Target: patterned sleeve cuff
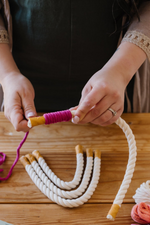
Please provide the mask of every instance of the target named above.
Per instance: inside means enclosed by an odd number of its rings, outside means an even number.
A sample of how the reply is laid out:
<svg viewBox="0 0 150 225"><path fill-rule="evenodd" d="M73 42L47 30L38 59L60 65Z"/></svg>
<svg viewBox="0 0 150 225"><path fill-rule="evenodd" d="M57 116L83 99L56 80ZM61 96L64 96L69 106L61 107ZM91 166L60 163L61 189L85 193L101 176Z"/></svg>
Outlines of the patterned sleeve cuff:
<svg viewBox="0 0 150 225"><path fill-rule="evenodd" d="M125 35L122 40L123 43L124 41L132 43L136 45L142 49L146 54L150 62L150 38L142 33L139 32L134 30L135 31L128 31Z"/></svg>
<svg viewBox="0 0 150 225"><path fill-rule="evenodd" d="M8 32L5 30L0 30L0 43L9 43L9 41Z"/></svg>

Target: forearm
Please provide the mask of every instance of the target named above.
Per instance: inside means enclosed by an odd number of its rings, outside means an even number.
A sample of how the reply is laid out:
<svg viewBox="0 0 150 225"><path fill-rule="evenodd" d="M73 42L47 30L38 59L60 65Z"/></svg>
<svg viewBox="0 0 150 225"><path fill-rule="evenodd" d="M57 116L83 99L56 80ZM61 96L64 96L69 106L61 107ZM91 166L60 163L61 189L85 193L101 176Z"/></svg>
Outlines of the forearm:
<svg viewBox="0 0 150 225"><path fill-rule="evenodd" d="M119 47L118 49L111 58L105 65L103 68L104 70L107 69L113 69L118 71L123 82L127 85L135 73L144 61L145 61L146 57L146 53L140 48L134 44L133 44L129 42L122 42Z"/></svg>
<svg viewBox="0 0 150 225"><path fill-rule="evenodd" d="M7 76L12 75L16 75L20 73L19 69L18 69L16 64L10 51L9 45L7 44L2 44L4 43L0 44L0 82L3 86L3 82Z"/></svg>

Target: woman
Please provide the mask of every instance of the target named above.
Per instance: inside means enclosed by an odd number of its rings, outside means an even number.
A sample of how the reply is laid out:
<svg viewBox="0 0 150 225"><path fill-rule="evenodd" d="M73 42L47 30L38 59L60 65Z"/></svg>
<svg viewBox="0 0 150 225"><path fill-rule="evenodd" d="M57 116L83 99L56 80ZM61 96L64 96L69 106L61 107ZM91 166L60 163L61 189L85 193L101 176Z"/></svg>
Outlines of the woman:
<svg viewBox="0 0 150 225"><path fill-rule="evenodd" d="M117 50L116 49L122 33L120 28L124 23L124 15L128 13L129 9L136 9L134 0L132 5L129 1L115 1L111 0L107 1L72 1L31 1L13 0L1 2L4 7L4 11L3 16L5 25L1 22L1 33L6 37L0 47L0 79L4 92L4 102L5 114L14 126L17 131L27 131L27 118L31 116L37 116L36 111L52 111L65 109L77 105L76 115L73 122L78 123L85 123L89 122L104 126L113 123L122 113L124 109L124 94L126 89L127 111L145 112L150 111L149 99L146 98L150 86L148 72L139 74L144 67L149 67L149 63L146 57L150 55L149 47L150 41L149 17L150 13L150 1L144 2L139 6L140 23L136 15ZM13 50L11 55L8 44L4 44L7 40L6 28L7 29L11 45L11 23L8 3L10 3L10 8L13 24ZM133 81L132 78L142 64L142 67L137 74L134 80L134 94L132 90ZM144 92L144 99L140 99ZM127 87L130 82L129 91ZM80 100L80 94L82 90L82 95ZM34 104L34 96L35 100L36 110ZM138 80L142 78L142 83ZM133 96L133 105L132 102L132 94Z"/></svg>

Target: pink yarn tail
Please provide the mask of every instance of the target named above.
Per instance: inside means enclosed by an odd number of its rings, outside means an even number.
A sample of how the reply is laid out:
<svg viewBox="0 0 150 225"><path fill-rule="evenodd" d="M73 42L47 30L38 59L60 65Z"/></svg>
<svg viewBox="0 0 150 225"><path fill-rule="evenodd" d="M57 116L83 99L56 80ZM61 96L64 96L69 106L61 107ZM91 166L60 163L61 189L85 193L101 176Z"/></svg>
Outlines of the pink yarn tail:
<svg viewBox="0 0 150 225"><path fill-rule="evenodd" d="M29 133L30 132L27 132L24 137L22 141L20 143L17 149L17 153L16 158L8 174L5 178L0 177L0 181L7 180L11 175L14 167L18 161L19 159L20 154L20 150L22 146L26 140ZM3 155L3 158L0 158L0 165L5 161L6 155L5 154L1 152L0 154ZM0 172L4 171L2 170L4 169L0 169Z"/></svg>

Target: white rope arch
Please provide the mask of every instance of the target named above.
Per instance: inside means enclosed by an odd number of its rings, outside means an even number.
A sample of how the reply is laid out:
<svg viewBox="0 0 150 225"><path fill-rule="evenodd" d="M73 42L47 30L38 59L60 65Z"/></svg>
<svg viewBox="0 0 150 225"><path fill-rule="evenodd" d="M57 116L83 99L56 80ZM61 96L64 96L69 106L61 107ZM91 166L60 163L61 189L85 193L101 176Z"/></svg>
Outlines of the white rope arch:
<svg viewBox="0 0 150 225"><path fill-rule="evenodd" d="M34 170L27 158L28 157L23 156L21 157L21 161L25 167L26 170L30 177L38 188L40 189L43 194L44 194L50 199L54 202L65 207L71 207L69 208L76 207L77 207L83 204L90 199L93 193L94 192L99 180L100 172L101 161L100 156L100 152L99 150L95 150L94 166L92 179L90 184L86 191L81 197L74 199L66 199L59 196L52 191L45 185L41 179ZM88 158L90 158L89 156ZM92 156L91 157L92 159Z"/></svg>
<svg viewBox="0 0 150 225"><path fill-rule="evenodd" d="M65 191L58 188L57 187L57 186L53 184L43 172L39 165L35 159L31 154L26 155L26 156L31 164L31 165L35 172L41 180L46 186L48 188L54 193L59 196L63 198L71 199L73 198L77 198L77 197L82 195L82 194L86 189L87 187L91 176L93 164L93 157L91 153L89 155L87 151L87 160L86 167L82 181L79 187L75 190L69 191ZM86 150L89 151L89 150L90 149Z"/></svg>
<svg viewBox="0 0 150 225"><path fill-rule="evenodd" d="M53 183L59 187L59 188L69 190L76 187L79 183L81 179L83 172L84 163L83 160L83 152L82 147L81 145L77 145L75 148L76 152L76 156L77 164L76 171L73 180L69 182L65 182L56 176L49 167L42 156L41 155L37 150L33 151L33 153L32 153L38 162L40 166L45 173Z"/></svg>
<svg viewBox="0 0 150 225"><path fill-rule="evenodd" d="M100 174L101 159L99 150L95 150L94 167L91 182L88 188L87 188L87 184L89 181L91 172L92 164L92 158L90 162L89 158L93 157L87 157L87 164L86 169L90 167L89 171L84 173L83 179L80 185L77 189L72 191L66 191L58 189L61 188L69 190L77 186L80 182L83 170L83 152L79 151L80 147L76 148L77 155L77 167L75 175L73 180L69 182L65 182L59 179L51 170L48 166L43 158L37 150L32 153L35 156L34 160L29 156L28 158L23 155L20 159L26 170L29 175L37 187L50 199L58 204L63 206L72 208L73 207L77 207L85 203L92 195L98 183ZM114 220L122 203L132 178L135 166L137 152L136 154L136 144L134 136L128 124L121 118L120 118L115 122L124 132L128 142L129 150L129 157L127 167L124 178L110 210L108 213L107 218L111 220ZM84 191L86 192L81 196L80 196ZM36 157L37 163L35 160Z"/></svg>

